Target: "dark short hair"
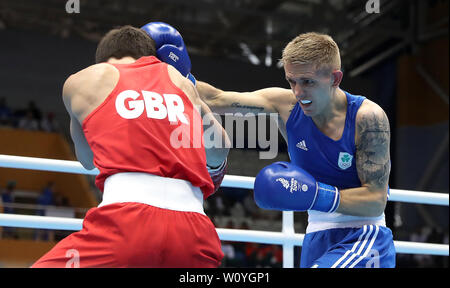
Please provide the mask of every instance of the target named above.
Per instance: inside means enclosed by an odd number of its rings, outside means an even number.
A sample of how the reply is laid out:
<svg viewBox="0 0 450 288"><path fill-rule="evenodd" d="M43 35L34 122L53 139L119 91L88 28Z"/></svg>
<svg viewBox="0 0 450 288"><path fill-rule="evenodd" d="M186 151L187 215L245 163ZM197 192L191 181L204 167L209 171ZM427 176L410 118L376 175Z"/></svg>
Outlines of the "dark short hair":
<svg viewBox="0 0 450 288"><path fill-rule="evenodd" d="M128 25L126 25L121 27L110 30L100 41L97 47L95 58L96 63L106 62L109 58L113 57L119 59L128 56L138 59L144 56L156 56L155 41L147 35L146 32L141 29Z"/></svg>

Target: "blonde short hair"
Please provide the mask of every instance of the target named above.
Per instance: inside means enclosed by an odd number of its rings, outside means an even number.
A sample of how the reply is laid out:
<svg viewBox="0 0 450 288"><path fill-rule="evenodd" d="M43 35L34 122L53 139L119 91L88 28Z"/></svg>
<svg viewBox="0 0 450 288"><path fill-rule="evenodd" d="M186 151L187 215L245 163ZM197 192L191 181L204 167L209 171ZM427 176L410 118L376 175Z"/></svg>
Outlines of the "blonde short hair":
<svg viewBox="0 0 450 288"><path fill-rule="evenodd" d="M287 44L283 51L281 60L282 64L290 63L293 64L310 64L314 65L316 69L338 70L341 69L341 62L339 48L335 41L329 35L312 32L299 35Z"/></svg>

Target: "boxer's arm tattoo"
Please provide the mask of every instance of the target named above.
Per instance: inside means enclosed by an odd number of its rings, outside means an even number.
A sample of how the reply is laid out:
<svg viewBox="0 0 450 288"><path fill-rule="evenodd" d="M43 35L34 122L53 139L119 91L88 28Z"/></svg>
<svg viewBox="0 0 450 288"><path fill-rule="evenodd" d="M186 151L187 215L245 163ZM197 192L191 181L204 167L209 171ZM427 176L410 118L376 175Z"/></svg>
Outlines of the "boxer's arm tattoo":
<svg viewBox="0 0 450 288"><path fill-rule="evenodd" d="M255 113L262 112L266 109L263 107L253 106L247 105L243 105L238 102L233 102L231 105L231 107L233 107L247 109L251 112L257 112Z"/></svg>
<svg viewBox="0 0 450 288"><path fill-rule="evenodd" d="M356 164L359 178L362 183L369 185L376 189L384 189L388 183L391 166L389 149L390 143L390 130L388 118L385 113L381 111L382 113L370 111L371 112L365 113L357 123L357 132L359 136L356 145Z"/></svg>

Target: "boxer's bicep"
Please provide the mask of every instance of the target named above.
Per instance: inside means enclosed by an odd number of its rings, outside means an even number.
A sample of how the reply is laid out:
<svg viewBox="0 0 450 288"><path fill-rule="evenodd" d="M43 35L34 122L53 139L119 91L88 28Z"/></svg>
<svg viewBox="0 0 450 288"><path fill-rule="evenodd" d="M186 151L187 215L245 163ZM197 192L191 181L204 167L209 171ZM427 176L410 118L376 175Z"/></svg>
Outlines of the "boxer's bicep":
<svg viewBox="0 0 450 288"><path fill-rule="evenodd" d="M363 186L367 187L371 191L376 191L382 193L387 193L387 188L391 166L389 149L390 145L390 130L388 118L382 109L378 107L375 109L368 109L358 115L356 123L356 164L358 175Z"/></svg>

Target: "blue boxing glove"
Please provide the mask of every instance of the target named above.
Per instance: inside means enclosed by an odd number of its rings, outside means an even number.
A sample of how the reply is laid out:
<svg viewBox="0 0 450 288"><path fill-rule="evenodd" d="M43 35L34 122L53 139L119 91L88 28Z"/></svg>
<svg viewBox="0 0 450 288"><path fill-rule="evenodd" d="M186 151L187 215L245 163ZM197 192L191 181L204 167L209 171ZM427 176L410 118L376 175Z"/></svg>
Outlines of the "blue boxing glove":
<svg viewBox="0 0 450 288"><path fill-rule="evenodd" d="M301 168L291 163L285 162L276 162L262 169L255 178L254 191L254 198L256 203L260 208L276 210L293 211L302 211L313 210L330 213L334 212L338 208L340 201L340 194L337 187L332 186L318 182L307 172Z"/></svg>
<svg viewBox="0 0 450 288"><path fill-rule="evenodd" d="M193 82L194 86L196 82L194 76L190 73L191 67L191 62L181 34L174 28L168 24L161 22L151 22L141 27L156 43L156 52L158 59L174 67L184 76Z"/></svg>

